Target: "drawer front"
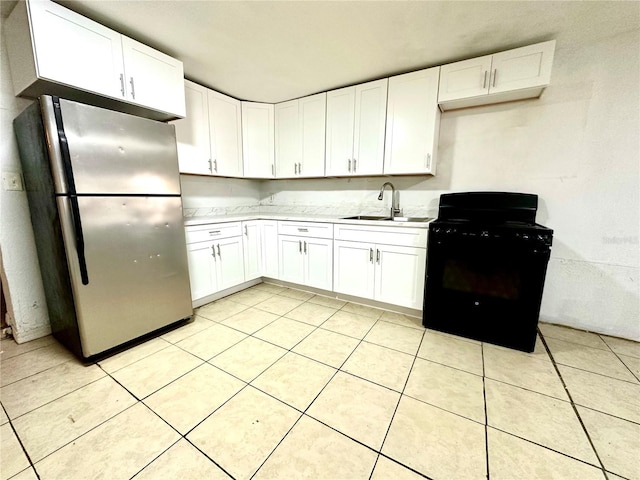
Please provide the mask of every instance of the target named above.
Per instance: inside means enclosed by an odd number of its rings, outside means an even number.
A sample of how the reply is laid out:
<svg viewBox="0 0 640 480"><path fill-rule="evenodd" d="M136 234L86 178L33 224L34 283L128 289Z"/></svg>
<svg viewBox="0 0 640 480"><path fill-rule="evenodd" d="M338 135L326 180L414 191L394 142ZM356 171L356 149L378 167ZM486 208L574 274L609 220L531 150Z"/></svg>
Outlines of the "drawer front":
<svg viewBox="0 0 640 480"><path fill-rule="evenodd" d="M210 240L214 240L242 235L241 222L232 222L228 223L219 223L185 227L186 235L186 243L189 244Z"/></svg>
<svg viewBox="0 0 640 480"><path fill-rule="evenodd" d="M427 244L427 237L428 229L415 228L374 226L343 224L335 224L335 240L343 240L373 243L389 245L419 247L426 248Z"/></svg>
<svg viewBox="0 0 640 480"><path fill-rule="evenodd" d="M333 224L329 223L296 222L296 221L278 221L278 234L283 235L292 235L305 237L309 237L333 239Z"/></svg>

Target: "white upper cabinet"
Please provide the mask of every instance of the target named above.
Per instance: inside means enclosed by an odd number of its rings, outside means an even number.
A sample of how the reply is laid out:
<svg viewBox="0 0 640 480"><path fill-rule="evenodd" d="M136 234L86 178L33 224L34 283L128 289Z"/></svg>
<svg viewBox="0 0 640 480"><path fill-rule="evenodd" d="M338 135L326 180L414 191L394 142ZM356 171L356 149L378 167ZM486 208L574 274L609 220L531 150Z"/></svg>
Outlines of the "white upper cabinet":
<svg viewBox="0 0 640 480"><path fill-rule="evenodd" d="M252 178L275 178L274 147L274 104L252 102L242 102L242 136L244 167L244 176Z"/></svg>
<svg viewBox="0 0 640 480"><path fill-rule="evenodd" d="M179 169L181 173L212 174L212 165L210 153L209 124L209 117L207 96L208 92L206 88L192 82L184 80L184 86L185 92L186 114L185 118L171 122L175 125L177 145Z"/></svg>
<svg viewBox="0 0 640 480"><path fill-rule="evenodd" d="M275 119L275 146L276 176L280 178L296 177L298 166L301 157L300 150L299 106L298 100L293 100L281 103L275 105L274 113Z"/></svg>
<svg viewBox="0 0 640 480"><path fill-rule="evenodd" d="M298 177L314 177L323 176L325 172L325 134L326 112L326 93L322 93L299 99L299 128L300 150L300 159L298 167Z"/></svg>
<svg viewBox="0 0 640 480"><path fill-rule="evenodd" d="M243 173L242 135L241 116L241 102L236 99L208 89L207 96L209 117L210 155L212 161L211 174L235 177L242 177Z"/></svg>
<svg viewBox="0 0 640 480"><path fill-rule="evenodd" d="M427 69L396 76L390 77L386 123L386 137L384 159L384 174L435 174L440 118L440 112L438 108L438 91L439 67Z"/></svg>
<svg viewBox="0 0 640 480"><path fill-rule="evenodd" d="M124 60L127 100L159 110L169 112L175 112L181 117L185 117L184 75L182 62L132 39L122 36L122 49Z"/></svg>
<svg viewBox="0 0 640 480"><path fill-rule="evenodd" d="M46 0L30 0L18 4L6 22L6 35L15 95L34 97L44 94L59 95L66 98L161 120L185 117L185 103L183 83L183 67L181 62L118 33L53 2Z"/></svg>
<svg viewBox="0 0 640 480"><path fill-rule="evenodd" d="M283 178L323 177L325 169L325 129L326 107L326 92L316 95L281 103L275 105L275 141L276 177Z"/></svg>
<svg viewBox="0 0 640 480"><path fill-rule="evenodd" d="M176 136L178 151L179 168L181 173L185 173L239 177L243 176L241 125L241 108L240 101L206 88L190 81L184 81L184 85L186 104L186 117L173 122L176 128Z"/></svg>
<svg viewBox="0 0 640 480"><path fill-rule="evenodd" d="M548 41L495 54L445 65L441 67L439 94L438 100L442 110L539 97L545 87L549 85L556 41Z"/></svg>
<svg viewBox="0 0 640 480"><path fill-rule="evenodd" d="M326 174L342 176L382 174L384 153L385 123L388 79L375 81L327 92L326 147Z"/></svg>
<svg viewBox="0 0 640 480"><path fill-rule="evenodd" d="M124 73L121 35L114 31L52 2L30 1L28 5L32 31L33 43L36 54L38 76L112 97L125 97ZM21 9L22 5L16 8Z"/></svg>

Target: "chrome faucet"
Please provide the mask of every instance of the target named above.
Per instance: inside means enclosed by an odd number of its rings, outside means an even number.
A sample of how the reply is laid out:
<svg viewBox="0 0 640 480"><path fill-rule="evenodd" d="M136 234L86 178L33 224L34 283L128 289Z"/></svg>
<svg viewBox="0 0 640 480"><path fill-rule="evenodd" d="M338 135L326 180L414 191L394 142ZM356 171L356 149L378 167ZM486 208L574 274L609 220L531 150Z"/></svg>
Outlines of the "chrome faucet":
<svg viewBox="0 0 640 480"><path fill-rule="evenodd" d="M385 187L390 186L392 193L392 205L390 209L390 216L392 219L397 215L401 215L401 209L399 208L398 197L397 193L394 186L391 182L385 182L382 186L379 193L378 200L383 200L383 196Z"/></svg>

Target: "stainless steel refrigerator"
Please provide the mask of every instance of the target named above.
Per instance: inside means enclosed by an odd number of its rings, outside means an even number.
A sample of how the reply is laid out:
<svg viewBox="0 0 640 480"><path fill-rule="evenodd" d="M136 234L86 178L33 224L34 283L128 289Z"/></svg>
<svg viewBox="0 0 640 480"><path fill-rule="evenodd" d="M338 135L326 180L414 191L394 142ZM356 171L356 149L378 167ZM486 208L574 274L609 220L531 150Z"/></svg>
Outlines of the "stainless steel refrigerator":
<svg viewBox="0 0 640 480"><path fill-rule="evenodd" d="M14 123L51 325L54 336L83 359L90 358L173 323L190 318L192 312L174 126L167 124L48 96L42 96L15 119Z"/></svg>

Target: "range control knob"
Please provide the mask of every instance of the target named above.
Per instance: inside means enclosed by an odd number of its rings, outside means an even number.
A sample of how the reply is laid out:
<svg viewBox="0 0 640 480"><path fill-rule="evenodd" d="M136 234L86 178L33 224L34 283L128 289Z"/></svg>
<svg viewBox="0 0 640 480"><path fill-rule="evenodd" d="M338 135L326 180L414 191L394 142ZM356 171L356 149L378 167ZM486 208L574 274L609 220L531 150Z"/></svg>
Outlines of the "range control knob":
<svg viewBox="0 0 640 480"><path fill-rule="evenodd" d="M480 234L481 237L485 238L489 237L489 232L487 231L482 231Z"/></svg>

